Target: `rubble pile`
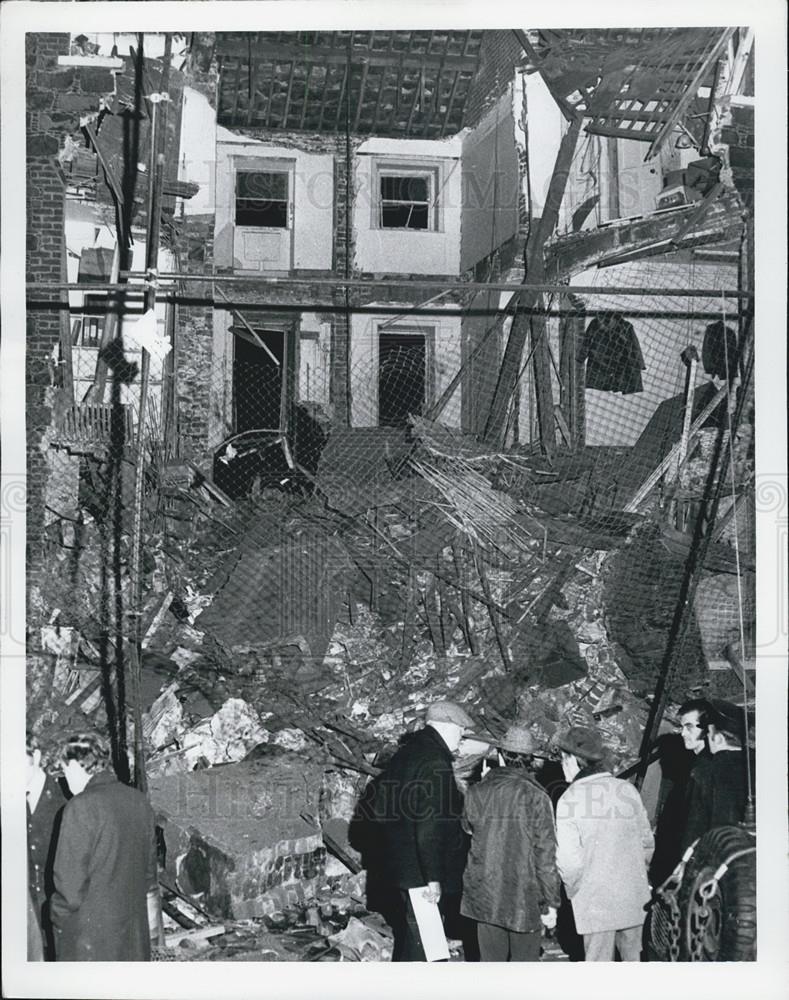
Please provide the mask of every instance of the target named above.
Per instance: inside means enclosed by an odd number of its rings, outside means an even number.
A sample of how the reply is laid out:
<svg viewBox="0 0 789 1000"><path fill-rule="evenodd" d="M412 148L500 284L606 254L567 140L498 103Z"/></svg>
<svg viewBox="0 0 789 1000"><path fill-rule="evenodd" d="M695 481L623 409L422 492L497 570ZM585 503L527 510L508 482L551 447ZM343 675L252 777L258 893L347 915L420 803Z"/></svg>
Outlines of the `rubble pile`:
<svg viewBox="0 0 789 1000"><path fill-rule="evenodd" d="M331 435L305 493L267 489L232 501L200 470L169 467L148 483L142 595L141 731L150 793L162 827L163 871L175 891L223 923L224 931L176 943L205 957L280 954L283 947L324 960L366 960L387 952L381 929L346 906L341 924L327 919L325 893L364 895L363 859L348 836L364 788L403 734L419 725L427 704L443 697L462 702L492 743L516 717L530 725L540 753L551 756L557 733L566 725L595 723L602 729L616 770L636 761L686 557L687 537L649 515L624 512L621 491L605 488L605 471L621 462L620 454L559 456L552 466L528 451L494 454L456 432L418 418L408 434L395 429ZM53 740L70 727L107 726L106 707L118 690L115 666L130 654L116 615L129 602L129 527L125 507L112 524L87 486L73 527L61 518L52 526L51 555L60 570L32 587L30 622L38 638L29 687L35 726ZM685 640L685 690L708 684L700 628L693 620ZM704 622L704 601L726 589L717 574L702 581L696 608ZM730 548L710 546L712 567L730 573ZM481 757L470 757L457 764L460 785L470 778ZM131 711L126 707L125 749L135 745Z"/></svg>

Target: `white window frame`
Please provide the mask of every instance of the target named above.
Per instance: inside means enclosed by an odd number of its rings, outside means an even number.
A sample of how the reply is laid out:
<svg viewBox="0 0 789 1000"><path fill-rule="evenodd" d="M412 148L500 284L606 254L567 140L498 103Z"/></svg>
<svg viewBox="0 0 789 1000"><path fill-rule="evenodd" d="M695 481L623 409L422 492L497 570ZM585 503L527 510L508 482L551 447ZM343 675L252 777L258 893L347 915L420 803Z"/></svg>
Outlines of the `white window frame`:
<svg viewBox="0 0 789 1000"><path fill-rule="evenodd" d="M372 211L371 228L378 230L405 233L433 233L442 231L443 221L442 205L439 197L443 186L442 178L443 174L441 163L434 160L402 160L390 158L375 158L372 164ZM381 190L381 180L386 177L420 177L426 179L428 184L428 225L424 228L404 226L384 226L382 217L383 201Z"/></svg>
<svg viewBox="0 0 789 1000"><path fill-rule="evenodd" d="M232 221L235 229L262 231L292 231L293 227L294 207L294 165L292 161L262 158L240 157L234 166L234 171L232 193ZM284 226L257 226L237 222L238 180L240 174L284 174L287 180L286 205L286 221Z"/></svg>

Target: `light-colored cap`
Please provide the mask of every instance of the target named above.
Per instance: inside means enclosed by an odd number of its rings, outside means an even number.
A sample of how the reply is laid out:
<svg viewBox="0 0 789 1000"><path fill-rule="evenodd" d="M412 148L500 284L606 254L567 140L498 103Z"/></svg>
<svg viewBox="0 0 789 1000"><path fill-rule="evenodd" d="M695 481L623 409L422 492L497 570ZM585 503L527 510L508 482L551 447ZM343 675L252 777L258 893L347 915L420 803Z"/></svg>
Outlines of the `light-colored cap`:
<svg viewBox="0 0 789 1000"><path fill-rule="evenodd" d="M472 729L474 724L471 718L463 708L458 704L450 701L439 701L430 705L427 710L426 717L426 722L439 722L452 723L459 726L464 730Z"/></svg>
<svg viewBox="0 0 789 1000"><path fill-rule="evenodd" d="M505 733L498 744L500 749L516 753L527 754L533 753L534 747L534 740L530 728L525 724L521 723L517 723L510 726Z"/></svg>

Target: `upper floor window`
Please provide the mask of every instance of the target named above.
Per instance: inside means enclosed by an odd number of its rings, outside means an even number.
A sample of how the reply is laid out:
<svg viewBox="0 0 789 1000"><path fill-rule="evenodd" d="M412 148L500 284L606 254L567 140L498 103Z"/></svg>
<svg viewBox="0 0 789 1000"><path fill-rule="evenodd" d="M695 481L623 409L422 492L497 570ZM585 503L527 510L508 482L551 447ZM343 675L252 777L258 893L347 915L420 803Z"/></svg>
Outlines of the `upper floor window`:
<svg viewBox="0 0 789 1000"><path fill-rule="evenodd" d="M235 210L235 222L236 226L287 229L289 224L289 174L285 171L239 171L236 175Z"/></svg>
<svg viewBox="0 0 789 1000"><path fill-rule="evenodd" d="M438 229L437 195L438 191L438 172L436 168L404 168L377 165L377 227L388 229L404 229L422 231L434 231Z"/></svg>

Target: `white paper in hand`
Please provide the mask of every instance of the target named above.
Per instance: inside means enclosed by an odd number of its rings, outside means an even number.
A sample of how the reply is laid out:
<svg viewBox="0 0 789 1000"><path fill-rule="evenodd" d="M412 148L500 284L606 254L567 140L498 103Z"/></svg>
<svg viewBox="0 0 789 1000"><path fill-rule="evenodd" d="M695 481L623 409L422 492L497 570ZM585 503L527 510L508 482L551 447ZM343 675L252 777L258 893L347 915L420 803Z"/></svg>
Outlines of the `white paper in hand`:
<svg viewBox="0 0 789 1000"><path fill-rule="evenodd" d="M424 886L409 889L409 895L417 923L427 962L449 960L449 951L438 904L430 902L425 898L424 894L428 887Z"/></svg>

